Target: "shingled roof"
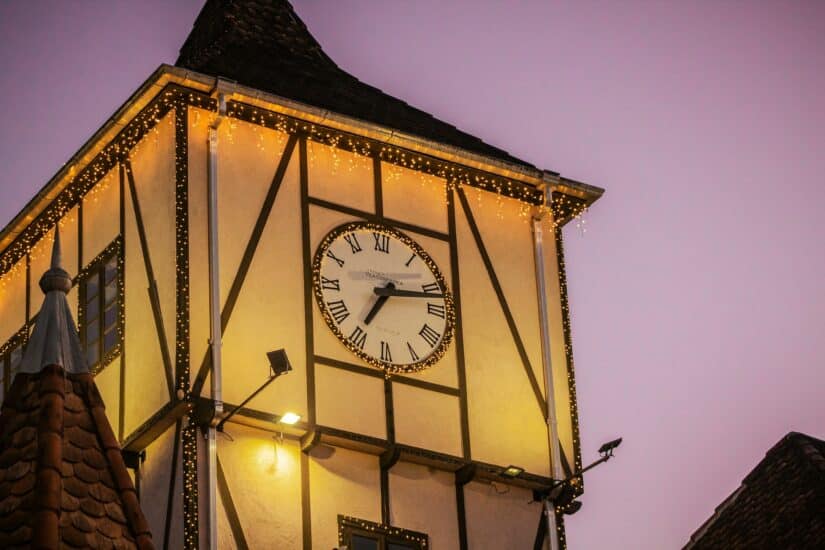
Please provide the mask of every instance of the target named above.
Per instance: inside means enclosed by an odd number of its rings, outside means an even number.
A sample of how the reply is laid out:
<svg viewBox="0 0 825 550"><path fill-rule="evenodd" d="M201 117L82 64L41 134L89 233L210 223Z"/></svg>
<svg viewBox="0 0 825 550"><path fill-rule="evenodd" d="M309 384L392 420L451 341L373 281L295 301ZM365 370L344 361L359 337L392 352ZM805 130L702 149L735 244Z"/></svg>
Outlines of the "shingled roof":
<svg viewBox="0 0 825 550"><path fill-rule="evenodd" d="M765 457L743 481L742 485L716 509L715 513L692 537L684 550L722 549L781 549L785 550L825 548L825 441L792 431L766 453Z"/></svg>
<svg viewBox="0 0 825 550"><path fill-rule="evenodd" d="M39 281L46 296L19 372L15 377L0 413L0 549L26 548L47 549L82 548L153 549L151 535L115 436L106 416L103 402L80 349L77 332L65 295L71 287L71 280L59 263L59 236L56 236L51 268Z"/></svg>
<svg viewBox="0 0 825 550"><path fill-rule="evenodd" d="M517 165L535 168L530 164L507 153L359 80L340 68L328 57L286 0L207 0L180 52L176 65L200 72L234 80L242 84L284 97L422 137Z"/></svg>

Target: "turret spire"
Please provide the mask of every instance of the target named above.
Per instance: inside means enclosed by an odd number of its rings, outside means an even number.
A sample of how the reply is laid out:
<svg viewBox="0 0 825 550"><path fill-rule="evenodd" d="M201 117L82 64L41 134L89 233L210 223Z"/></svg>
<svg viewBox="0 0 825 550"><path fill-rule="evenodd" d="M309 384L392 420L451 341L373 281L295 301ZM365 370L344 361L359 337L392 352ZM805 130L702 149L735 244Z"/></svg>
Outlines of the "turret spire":
<svg viewBox="0 0 825 550"><path fill-rule="evenodd" d="M89 372L81 346L77 329L66 296L72 287L72 279L62 266L61 242L59 230L56 226L50 267L40 279L39 286L46 296L39 312L34 330L29 341L19 371L34 374L49 366L59 366L69 373L80 373Z"/></svg>

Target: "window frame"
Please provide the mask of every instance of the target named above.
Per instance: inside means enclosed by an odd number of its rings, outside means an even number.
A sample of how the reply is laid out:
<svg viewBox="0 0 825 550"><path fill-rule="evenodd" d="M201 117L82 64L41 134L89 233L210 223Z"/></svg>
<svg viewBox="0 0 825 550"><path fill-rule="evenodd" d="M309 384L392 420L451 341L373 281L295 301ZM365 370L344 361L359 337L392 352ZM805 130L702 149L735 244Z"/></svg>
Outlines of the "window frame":
<svg viewBox="0 0 825 550"><path fill-rule="evenodd" d="M12 355L14 350L20 348L20 357L17 365L18 369L22 362L28 338L29 325L27 324L12 335L0 348L0 370L2 378L0 381L0 403L4 401L12 382Z"/></svg>
<svg viewBox="0 0 825 550"><path fill-rule="evenodd" d="M75 279L78 290L78 326L82 351L88 363L91 374L96 375L120 356L123 347L125 307L124 278L124 260L122 250L122 238L119 236L82 269ZM88 325L95 320L98 320L97 342L97 361L93 363L89 361L87 339ZM115 276L110 282L115 281L116 292L112 302L106 303L106 267L113 258L115 262ZM108 326L105 322L106 307L115 304L115 317L114 324ZM97 294L91 298L87 298L87 283L94 278L97 278ZM96 317L93 321L87 322L88 315L87 308L91 299L97 308ZM115 333L115 341L111 348L106 348L106 335Z"/></svg>
<svg viewBox="0 0 825 550"><path fill-rule="evenodd" d="M375 540L378 544L378 550L388 550L388 543L396 543L410 546L410 550L427 550L429 546L429 539L427 534L410 530L382 524L344 515L338 515L339 545L346 546L348 550L352 549L351 540L353 535L357 535Z"/></svg>

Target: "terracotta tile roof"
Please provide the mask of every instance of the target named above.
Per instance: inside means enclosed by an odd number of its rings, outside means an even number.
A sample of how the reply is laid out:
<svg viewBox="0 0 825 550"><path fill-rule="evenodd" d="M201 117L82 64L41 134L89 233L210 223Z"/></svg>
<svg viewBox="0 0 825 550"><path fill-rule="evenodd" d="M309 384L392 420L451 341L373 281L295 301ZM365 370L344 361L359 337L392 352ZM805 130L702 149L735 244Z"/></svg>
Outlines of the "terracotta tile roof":
<svg viewBox="0 0 825 550"><path fill-rule="evenodd" d="M0 548L153 548L150 532L122 457L120 448L105 414L104 405L91 375L67 373L60 367L53 365L36 374L20 373L15 378L0 413Z"/></svg>
<svg viewBox="0 0 825 550"><path fill-rule="evenodd" d="M23 360L24 367L15 377L0 411L0 549L29 548L52 550L77 548L154 549L151 535L121 453L119 445L106 416L103 402L80 349L77 333L66 299L72 281L60 265L60 238L56 233L51 267L39 281L46 296Z"/></svg>
<svg viewBox="0 0 825 550"><path fill-rule="evenodd" d="M747 476L740 487L717 508L714 514L692 537L684 550L719 549L784 549L825 549L825 441L792 431L766 453L765 457Z"/></svg>
<svg viewBox="0 0 825 550"><path fill-rule="evenodd" d="M176 64L181 67L234 80L242 84L314 106L400 130L421 137L515 164L533 168L530 164L503 151L363 82L341 69L328 57L286 0L208 0L197 19L189 36L182 47Z"/></svg>

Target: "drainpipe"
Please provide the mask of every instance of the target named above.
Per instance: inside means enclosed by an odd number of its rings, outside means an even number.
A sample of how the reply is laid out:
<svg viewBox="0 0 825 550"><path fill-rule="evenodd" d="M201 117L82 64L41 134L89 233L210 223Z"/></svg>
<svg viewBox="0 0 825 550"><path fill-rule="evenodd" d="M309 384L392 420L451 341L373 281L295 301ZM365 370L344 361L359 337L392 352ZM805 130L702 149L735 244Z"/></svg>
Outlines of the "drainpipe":
<svg viewBox="0 0 825 550"><path fill-rule="evenodd" d="M219 79L216 86L218 105L218 115L208 128L207 177L209 290L210 330L209 344L212 369L210 380L211 395L214 405L214 415L207 430L208 454L208 549L217 550L218 544L217 521L217 457L216 424L223 412L221 356L222 338L219 274L218 211L218 128L226 115L226 85Z"/></svg>
<svg viewBox="0 0 825 550"><path fill-rule="evenodd" d="M550 456L551 475L554 480L564 479L564 475L562 470L555 401L550 342L550 333L544 264L543 237L543 217L552 215L549 210L542 209L532 218L532 229L534 249L535 273L539 306L539 316L541 336L542 363L544 372L544 376L547 411L547 421ZM551 550L560 550L554 504L547 497L543 502L546 519ZM550 187L545 183L542 187L545 205L550 203Z"/></svg>

